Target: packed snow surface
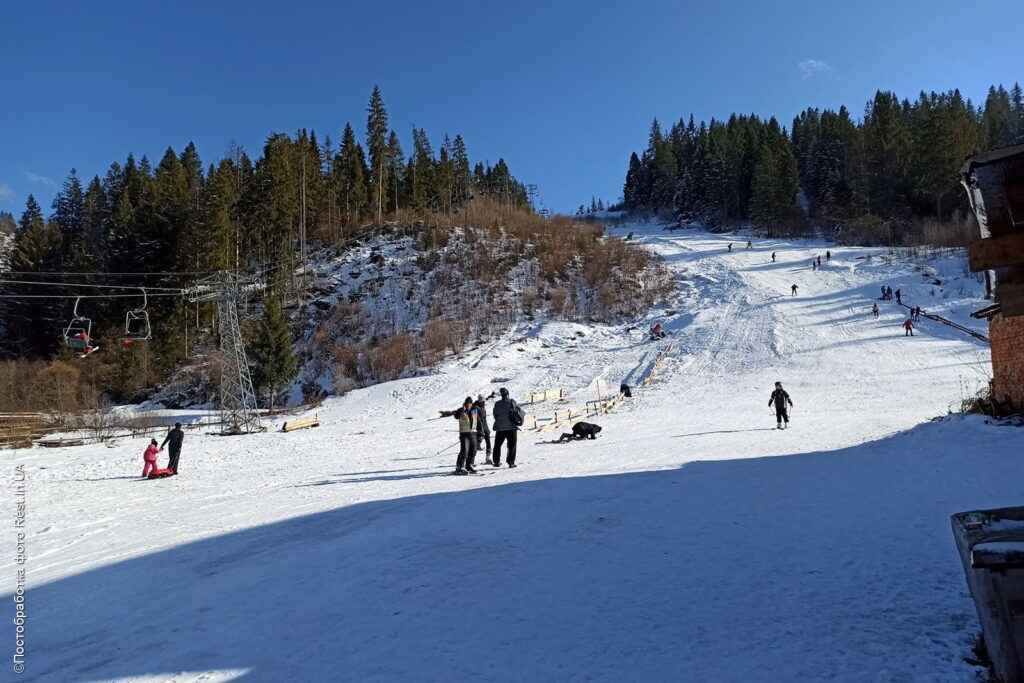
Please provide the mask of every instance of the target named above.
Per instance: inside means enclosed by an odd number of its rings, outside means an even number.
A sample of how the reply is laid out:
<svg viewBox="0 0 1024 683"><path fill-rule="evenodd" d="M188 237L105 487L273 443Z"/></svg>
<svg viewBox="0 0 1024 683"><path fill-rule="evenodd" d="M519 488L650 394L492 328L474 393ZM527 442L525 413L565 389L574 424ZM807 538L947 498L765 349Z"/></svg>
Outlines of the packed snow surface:
<svg viewBox="0 0 1024 683"><path fill-rule="evenodd" d="M906 309L884 300L877 320L869 313L884 284L901 289L907 303L984 330L968 313L982 306L980 283L964 272L963 255L893 255L882 249L835 248L827 263L824 243L757 239L748 251L743 237L625 225L666 259L679 281L676 298L627 327L539 321L452 360L434 373L358 390L319 407L320 428L283 434L277 419L264 434L228 438L188 431L177 478L142 480L144 439L106 446L2 452L7 474L24 465L27 528L26 681L598 680L603 681L975 681L977 669L963 661L979 628L950 533L950 513L1020 503L1024 431L972 416L937 419L984 384L990 363L987 343L923 318L913 338L903 336ZM604 429L597 441L549 444L556 434L520 435L517 470L479 465L482 475L454 478L456 422L434 418L466 397L508 386L514 396L563 387L570 397L527 407L538 417L596 398L599 378L614 391L625 380L634 396L598 422ZM795 402L790 429L778 431L767 398L778 379ZM13 618L14 553L0 554L0 590ZM653 359L670 339L676 344L654 383L640 387ZM651 343L645 330L662 321L669 339ZM813 272L809 260L820 253L825 265Z"/></svg>

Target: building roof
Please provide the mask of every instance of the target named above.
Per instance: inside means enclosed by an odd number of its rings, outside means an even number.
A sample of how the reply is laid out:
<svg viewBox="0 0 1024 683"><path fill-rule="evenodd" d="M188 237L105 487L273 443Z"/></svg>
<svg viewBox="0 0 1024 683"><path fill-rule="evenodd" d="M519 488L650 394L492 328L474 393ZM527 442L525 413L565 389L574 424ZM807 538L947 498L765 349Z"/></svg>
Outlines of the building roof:
<svg viewBox="0 0 1024 683"><path fill-rule="evenodd" d="M986 165L1014 157L1019 155L1024 159L1024 144L1019 144L1001 148L969 157L961 168L961 174L966 175L970 173L973 168Z"/></svg>

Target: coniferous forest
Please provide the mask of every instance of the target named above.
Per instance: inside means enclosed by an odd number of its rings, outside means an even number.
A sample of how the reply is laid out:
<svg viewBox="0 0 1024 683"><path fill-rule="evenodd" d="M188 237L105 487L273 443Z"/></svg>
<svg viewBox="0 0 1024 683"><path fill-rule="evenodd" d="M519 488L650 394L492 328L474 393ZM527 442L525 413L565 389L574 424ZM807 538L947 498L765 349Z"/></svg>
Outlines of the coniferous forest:
<svg viewBox="0 0 1024 683"><path fill-rule="evenodd" d="M186 348L202 324L196 313L188 314L180 296L163 295L160 289L177 290L197 277L217 270L261 274L280 297L297 265L301 240L338 245L364 228L398 216L456 213L470 197L487 197L512 207L528 204L526 187L513 177L503 158L492 165L471 162L463 137L445 137L436 151L426 131L414 128L409 153L404 151L397 132L390 128L382 94L375 86L368 104L363 132L346 123L337 140L303 129L294 134L272 133L255 159L235 144L223 158L203 160L192 143L179 151L169 148L155 164L145 156L112 163L102 178L82 179L73 168L53 202L49 216L31 195L19 220L10 214L0 215L0 239L13 239L0 287L0 312L5 338L0 355L17 358L50 358L56 351L73 302L30 296L40 294L40 285L18 285L17 280L54 282L45 294L62 294L61 282L145 286L160 344ZM138 298L82 300L82 312L97 318L124 319L125 310L142 304L141 289ZM148 374L148 368L128 368L124 372Z"/></svg>
<svg viewBox="0 0 1024 683"><path fill-rule="evenodd" d="M976 105L956 91L921 93L915 101L899 99L895 93L878 91L857 120L844 105L838 111L809 108L795 117L788 131L774 118L732 114L727 121L678 121L665 131L656 118L651 127L646 151L630 158L623 193L624 209L668 215L682 225L695 221L717 227L749 222L766 234L799 234L817 227L829 228L837 238L851 243L906 244L940 241L958 243L970 236L969 209L958 173L967 156L1024 141L1024 100L1019 83L1008 89L992 86L983 104Z"/></svg>

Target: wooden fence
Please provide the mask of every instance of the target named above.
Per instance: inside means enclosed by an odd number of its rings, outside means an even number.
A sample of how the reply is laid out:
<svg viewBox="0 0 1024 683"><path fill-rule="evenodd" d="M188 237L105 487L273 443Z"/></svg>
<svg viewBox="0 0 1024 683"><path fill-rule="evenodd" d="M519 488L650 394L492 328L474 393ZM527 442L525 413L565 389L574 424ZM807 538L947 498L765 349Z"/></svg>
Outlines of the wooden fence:
<svg viewBox="0 0 1024 683"><path fill-rule="evenodd" d="M527 395L522 401L523 404L534 404L553 399L560 399L564 397L565 393L563 389L554 389L551 390L534 393Z"/></svg>

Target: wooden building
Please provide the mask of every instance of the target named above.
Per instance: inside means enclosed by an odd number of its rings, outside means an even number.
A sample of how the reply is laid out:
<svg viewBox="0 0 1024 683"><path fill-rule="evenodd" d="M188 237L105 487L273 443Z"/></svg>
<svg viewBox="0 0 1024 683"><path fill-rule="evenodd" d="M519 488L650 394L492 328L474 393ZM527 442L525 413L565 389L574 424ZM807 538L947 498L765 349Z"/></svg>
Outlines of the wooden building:
<svg viewBox="0 0 1024 683"><path fill-rule="evenodd" d="M969 258L970 268L972 272L985 272L987 294L995 303L971 315L988 319L993 363L992 398L1001 403L1010 411L1024 413L1024 145L1015 145L969 158L960 172L979 223L981 237L971 242Z"/></svg>

